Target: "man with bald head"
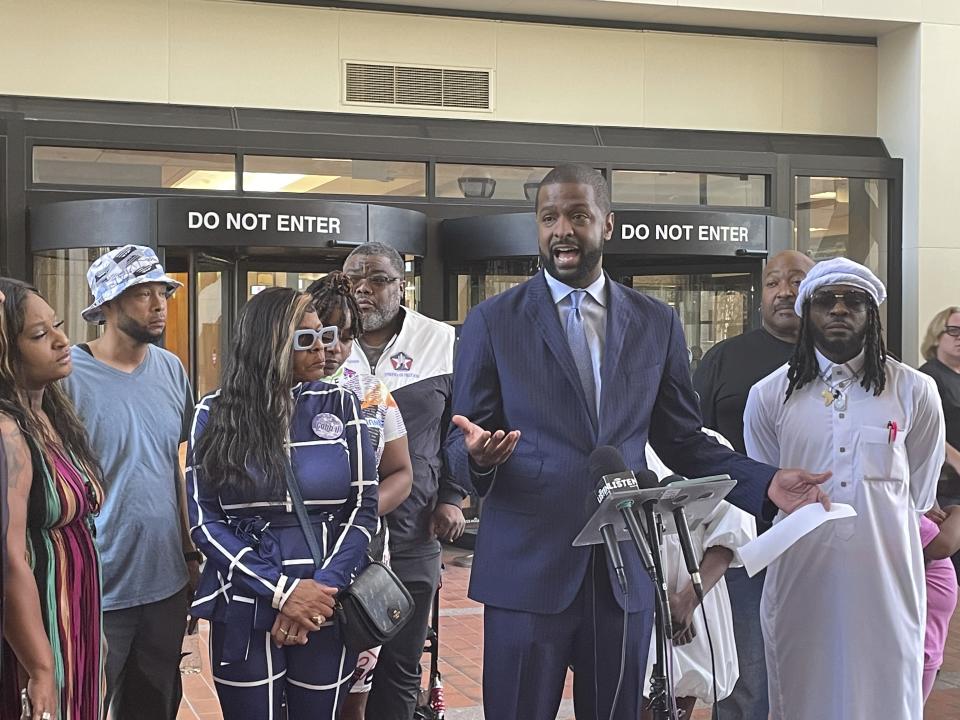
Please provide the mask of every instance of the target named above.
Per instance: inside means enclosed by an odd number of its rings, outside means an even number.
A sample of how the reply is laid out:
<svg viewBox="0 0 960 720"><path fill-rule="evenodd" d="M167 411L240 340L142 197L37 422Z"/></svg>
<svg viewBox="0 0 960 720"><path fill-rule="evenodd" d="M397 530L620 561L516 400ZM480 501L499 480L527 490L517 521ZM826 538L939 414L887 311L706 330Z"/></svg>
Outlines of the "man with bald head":
<svg viewBox="0 0 960 720"><path fill-rule="evenodd" d="M763 271L760 310L762 319L760 328L718 343L704 355L694 375L694 386L699 395L704 425L718 431L729 439L738 452L744 453L743 430L743 413L750 388L758 381L788 361L798 338L800 321L794 310L798 286L814 263L809 257L793 250L786 250L770 258Z"/></svg>
<svg viewBox="0 0 960 720"><path fill-rule="evenodd" d="M786 250L769 259L762 273L761 320L760 328L718 343L705 354L693 377L694 386L699 395L704 426L718 431L730 441L738 452L745 453L743 434L743 415L750 389L757 382L789 361L799 336L800 320L794 308L800 283L815 263L807 256L794 250ZM740 664L740 679L731 695L720 702L722 716L731 720L765 720L768 716L767 683L762 634L760 624L760 601L763 589L764 572L750 578L742 568L731 568L725 575L732 607L737 648Z"/></svg>

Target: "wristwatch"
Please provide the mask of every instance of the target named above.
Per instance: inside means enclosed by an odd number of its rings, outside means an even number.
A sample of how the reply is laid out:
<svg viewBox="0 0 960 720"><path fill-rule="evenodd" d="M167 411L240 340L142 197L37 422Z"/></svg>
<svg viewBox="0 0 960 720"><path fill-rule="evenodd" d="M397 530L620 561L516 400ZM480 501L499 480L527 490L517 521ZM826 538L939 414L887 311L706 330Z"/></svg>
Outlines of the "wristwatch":
<svg viewBox="0 0 960 720"><path fill-rule="evenodd" d="M199 563L203 561L203 557L201 553L195 549L191 551L186 551L183 553L185 561L190 562L197 562Z"/></svg>

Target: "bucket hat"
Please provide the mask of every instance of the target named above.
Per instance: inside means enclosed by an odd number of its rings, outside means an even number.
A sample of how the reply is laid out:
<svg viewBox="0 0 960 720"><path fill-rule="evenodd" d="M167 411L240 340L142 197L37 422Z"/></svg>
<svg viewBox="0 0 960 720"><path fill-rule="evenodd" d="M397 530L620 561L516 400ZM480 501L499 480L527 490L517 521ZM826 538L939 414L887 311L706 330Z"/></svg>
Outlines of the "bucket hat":
<svg viewBox="0 0 960 720"><path fill-rule="evenodd" d="M128 244L104 254L92 263L87 272L87 281L95 301L80 314L88 322L102 324L105 320L102 310L103 304L120 296L125 290L136 285L147 283L163 283L167 286L166 296L170 297L183 284L166 274L155 252L150 247Z"/></svg>

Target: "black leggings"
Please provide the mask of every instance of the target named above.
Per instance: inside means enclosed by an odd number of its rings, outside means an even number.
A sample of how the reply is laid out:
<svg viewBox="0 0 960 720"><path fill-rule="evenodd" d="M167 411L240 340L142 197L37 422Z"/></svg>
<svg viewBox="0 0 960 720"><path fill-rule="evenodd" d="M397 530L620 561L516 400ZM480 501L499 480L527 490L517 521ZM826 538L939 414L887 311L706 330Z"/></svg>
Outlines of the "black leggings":
<svg viewBox="0 0 960 720"><path fill-rule="evenodd" d="M368 701L365 717L371 720L411 720L416 709L421 683L421 668L420 661L425 643L436 586L426 582L404 582L414 601L415 609L410 621L393 640L382 647L374 673L372 689Z"/></svg>

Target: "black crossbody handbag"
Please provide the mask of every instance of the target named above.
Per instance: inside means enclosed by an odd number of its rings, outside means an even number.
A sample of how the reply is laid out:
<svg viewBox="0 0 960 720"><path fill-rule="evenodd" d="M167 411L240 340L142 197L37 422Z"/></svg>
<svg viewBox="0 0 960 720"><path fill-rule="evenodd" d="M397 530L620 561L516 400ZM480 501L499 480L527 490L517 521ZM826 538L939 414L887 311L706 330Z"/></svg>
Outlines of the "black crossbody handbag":
<svg viewBox="0 0 960 720"><path fill-rule="evenodd" d="M352 582L348 587L338 592L335 603L334 619L338 626L342 642L351 652L358 653L381 645L394 638L412 617L414 606L412 596L393 572L383 563L371 560L367 566ZM310 522L292 465L287 464L287 484L292 504L306 539L316 568L322 567L323 559L314 527Z"/></svg>

